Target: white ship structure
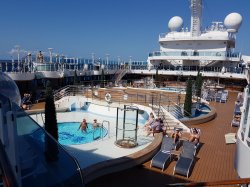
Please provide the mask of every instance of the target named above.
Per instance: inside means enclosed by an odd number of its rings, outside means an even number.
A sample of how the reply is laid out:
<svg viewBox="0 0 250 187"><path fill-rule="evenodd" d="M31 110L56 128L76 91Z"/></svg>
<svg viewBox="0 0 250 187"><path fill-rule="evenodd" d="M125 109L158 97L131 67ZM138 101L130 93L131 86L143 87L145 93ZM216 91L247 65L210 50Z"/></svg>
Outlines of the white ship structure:
<svg viewBox="0 0 250 187"><path fill-rule="evenodd" d="M236 35L240 28L243 18L239 13L232 13L226 16L224 22L212 22L211 26L203 29L202 24L202 0L191 0L191 25L190 29L183 26L183 20L180 16L175 16L170 19L168 23L169 33L164 33L159 35L160 50L149 53L147 61L132 61L132 59L127 60L111 60L107 54L105 59L95 58L93 53L91 59L75 58L69 58L62 55L53 55L52 48L49 48L48 57L43 57L42 51L37 54L28 53L24 58L20 59L17 53L18 60L8 62L3 60L0 64L0 70L6 73L16 81L27 81L37 79L50 78L54 79L74 76L75 71L82 80L99 79L95 77L101 75L103 69L105 74L108 78L115 77L121 79L126 74L130 74L134 75L138 78L143 78L153 76L157 69L161 75L171 79L178 76L186 77L191 75L196 76L199 69L205 78L227 80L239 82L248 80L248 65L250 62L250 57L242 55L240 52L235 51L236 41Z"/></svg>
<svg viewBox="0 0 250 187"><path fill-rule="evenodd" d="M212 25L202 30L202 0L191 0L191 27L190 29L182 27L183 25L183 20L180 16L175 16L170 19L168 23L169 32L161 34L159 36L160 51L156 51L149 54L148 60L149 68L152 69L159 68L165 70L169 70L178 68L179 72L184 75L195 75L199 68L205 77L236 78L234 79L245 79L248 69L249 57L245 57L239 52L235 52L236 40L236 35L242 23L242 16L237 13L232 13L226 16L224 22L212 22Z"/></svg>

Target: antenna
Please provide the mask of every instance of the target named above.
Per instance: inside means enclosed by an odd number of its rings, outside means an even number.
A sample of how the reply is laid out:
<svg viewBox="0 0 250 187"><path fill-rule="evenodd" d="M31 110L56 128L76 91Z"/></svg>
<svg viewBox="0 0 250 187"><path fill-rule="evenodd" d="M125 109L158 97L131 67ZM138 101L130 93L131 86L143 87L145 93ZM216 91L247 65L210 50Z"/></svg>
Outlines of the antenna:
<svg viewBox="0 0 250 187"><path fill-rule="evenodd" d="M190 0L191 6L190 5L191 9L191 26L190 30L191 32L191 36L200 36L201 32L202 18L202 0Z"/></svg>

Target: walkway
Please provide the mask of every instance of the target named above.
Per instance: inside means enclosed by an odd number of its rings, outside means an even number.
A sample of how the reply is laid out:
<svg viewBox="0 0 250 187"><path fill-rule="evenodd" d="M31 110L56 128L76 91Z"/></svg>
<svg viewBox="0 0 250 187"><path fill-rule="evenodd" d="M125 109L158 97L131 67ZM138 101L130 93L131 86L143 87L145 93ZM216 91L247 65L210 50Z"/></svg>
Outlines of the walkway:
<svg viewBox="0 0 250 187"><path fill-rule="evenodd" d="M163 173L160 169L149 167L150 161L147 162L140 166L117 173L104 176L88 184L87 187L93 187L97 186L108 187L125 187L132 186L140 187L163 186L169 183L174 183L194 181L211 181L226 180L237 179L237 175L234 169L233 163L234 163L235 144L230 144L226 145L224 135L231 132L236 132L237 128L230 126L233 114L234 103L236 99L237 93L232 91L229 95L229 99L227 103L218 103L212 102L211 106L215 107L217 112L217 117L210 122L194 126L200 128L202 133L201 138L202 145L198 153L195 165L190 177L188 179L178 175L172 175L176 161L173 161Z"/></svg>

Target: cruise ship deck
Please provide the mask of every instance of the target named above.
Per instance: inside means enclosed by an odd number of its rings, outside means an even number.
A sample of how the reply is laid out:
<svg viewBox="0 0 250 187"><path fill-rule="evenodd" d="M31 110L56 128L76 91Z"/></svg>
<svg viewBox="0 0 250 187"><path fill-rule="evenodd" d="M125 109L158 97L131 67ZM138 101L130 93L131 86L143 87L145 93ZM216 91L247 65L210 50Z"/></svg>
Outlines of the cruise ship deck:
<svg viewBox="0 0 250 187"><path fill-rule="evenodd" d="M194 167L189 178L183 177L179 175L173 175L173 169L176 163L177 158L176 157L163 172L159 169L155 168L150 168L151 159L143 164L124 171L103 176L87 184L88 187L101 186L144 186L164 186L167 184L175 183L200 182L208 182L228 180L237 180L238 178L236 171L234 169L234 161L236 144L226 144L225 139L225 134L230 133L236 133L239 128L230 126L233 115L233 111L238 92L229 92L229 100L225 103L211 102L210 105L216 109L217 115L215 119L209 122L192 126L201 129L201 140L200 138L201 145L196 156ZM45 107L43 102L35 105L31 109L36 109ZM186 138L185 134L182 138Z"/></svg>
<svg viewBox="0 0 250 187"><path fill-rule="evenodd" d="M102 186L119 186L123 187L132 186L164 186L171 183L194 182L207 182L229 180L234 180L238 179L236 171L234 169L234 158L236 146L235 144L226 144L224 135L228 133L237 133L238 128L230 126L233 115L233 109L237 96L237 92L230 92L228 102L226 103L221 103L211 102L211 106L216 107L217 117L213 120L203 124L193 126L201 129L201 146L197 154L195 164L191 175L188 179L179 175L173 175L173 169L177 161L173 160L163 173L160 169L154 168L150 168L150 160L142 165L120 172L104 176L88 184L87 187Z"/></svg>

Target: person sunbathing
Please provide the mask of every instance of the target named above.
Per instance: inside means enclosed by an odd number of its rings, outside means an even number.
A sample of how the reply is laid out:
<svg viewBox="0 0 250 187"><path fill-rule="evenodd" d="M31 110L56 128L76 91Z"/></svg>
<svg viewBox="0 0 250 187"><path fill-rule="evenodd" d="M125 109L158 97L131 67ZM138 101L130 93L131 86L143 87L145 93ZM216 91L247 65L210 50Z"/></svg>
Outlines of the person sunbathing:
<svg viewBox="0 0 250 187"><path fill-rule="evenodd" d="M174 140L174 143L178 142L182 135L180 131L180 129L176 128L172 134L171 136Z"/></svg>
<svg viewBox="0 0 250 187"><path fill-rule="evenodd" d="M199 141L200 137L199 132L197 128L192 128L191 131L189 140L190 142L194 142L195 144L199 143Z"/></svg>
<svg viewBox="0 0 250 187"><path fill-rule="evenodd" d="M149 117L147 121L144 126L144 129L147 130L150 125L154 122L154 116L152 112L151 112Z"/></svg>
<svg viewBox="0 0 250 187"><path fill-rule="evenodd" d="M161 118L157 118L152 124L147 127L147 135L145 136L148 136L152 133L157 133L162 132L163 120L162 122Z"/></svg>

